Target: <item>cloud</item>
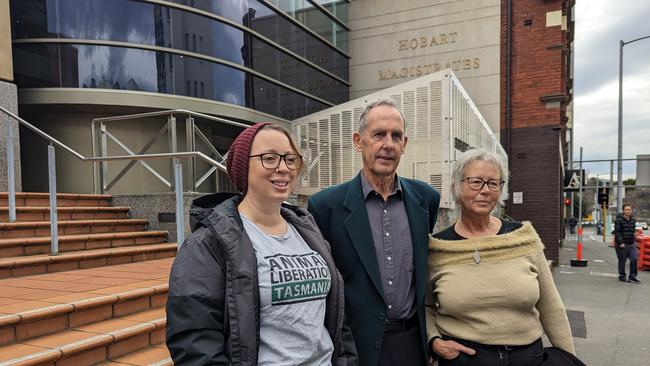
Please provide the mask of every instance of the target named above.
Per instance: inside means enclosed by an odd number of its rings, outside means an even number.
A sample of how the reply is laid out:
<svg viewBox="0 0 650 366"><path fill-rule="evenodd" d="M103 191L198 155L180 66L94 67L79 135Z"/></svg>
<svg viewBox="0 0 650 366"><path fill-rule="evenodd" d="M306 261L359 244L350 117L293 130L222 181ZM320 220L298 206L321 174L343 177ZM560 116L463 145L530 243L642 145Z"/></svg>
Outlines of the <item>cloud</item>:
<svg viewBox="0 0 650 366"><path fill-rule="evenodd" d="M650 11L650 1L635 1L617 2L609 0L579 1L576 6L575 64L576 78L576 94L580 94L602 85L610 81L618 79L619 53L619 40L628 41L646 35L650 35L650 24L647 20L647 15ZM624 67L626 76L635 75L644 69L648 70L647 56L650 51L650 39L624 46Z"/></svg>
<svg viewBox="0 0 650 366"><path fill-rule="evenodd" d="M650 1L632 1L618 2L610 0L577 1L576 10L576 18L574 86L575 99L574 104L574 157L578 159L579 147L584 146L584 159L617 159L619 39L627 41L650 34L650 23L646 19L650 9ZM634 158L638 154L650 154L650 65L647 61L650 55L650 39L626 45L624 49L623 97L624 101L623 126L623 158ZM625 162L623 168L623 176L636 176L636 162ZM602 164L587 164L589 171L603 173L610 171L609 163Z"/></svg>

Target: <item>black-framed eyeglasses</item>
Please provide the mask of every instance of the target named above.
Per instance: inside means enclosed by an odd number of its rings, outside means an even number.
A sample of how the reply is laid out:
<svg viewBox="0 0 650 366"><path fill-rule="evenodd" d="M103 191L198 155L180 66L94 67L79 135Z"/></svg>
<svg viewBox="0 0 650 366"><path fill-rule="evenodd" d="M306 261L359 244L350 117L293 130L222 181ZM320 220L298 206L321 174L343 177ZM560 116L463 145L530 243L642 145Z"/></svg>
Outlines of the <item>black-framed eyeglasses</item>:
<svg viewBox="0 0 650 366"><path fill-rule="evenodd" d="M493 179L494 180L485 180L479 177L467 177L462 179L463 180L467 181L468 185L470 189L478 191L482 190L486 184L490 191L497 192L501 191L506 181Z"/></svg>
<svg viewBox="0 0 650 366"><path fill-rule="evenodd" d="M250 158L259 157L263 167L267 169L277 169L280 165L280 163L283 159L288 169L297 170L301 168L302 164L302 156L297 154L283 154L285 155L274 153L264 153L262 154L252 155L248 157Z"/></svg>

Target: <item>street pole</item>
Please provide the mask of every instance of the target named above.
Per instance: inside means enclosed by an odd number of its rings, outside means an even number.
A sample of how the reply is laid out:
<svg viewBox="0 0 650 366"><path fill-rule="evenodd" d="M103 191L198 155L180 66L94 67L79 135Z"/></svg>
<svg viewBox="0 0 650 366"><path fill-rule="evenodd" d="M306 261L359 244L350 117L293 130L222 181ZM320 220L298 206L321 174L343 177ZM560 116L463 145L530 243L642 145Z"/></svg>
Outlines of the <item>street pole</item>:
<svg viewBox="0 0 650 366"><path fill-rule="evenodd" d="M603 242L606 242L606 230L607 224L606 226L607 220L607 216L605 213L607 209L607 204L605 201L602 205L603 218L602 221L602 232Z"/></svg>
<svg viewBox="0 0 650 366"><path fill-rule="evenodd" d="M617 213L622 213L622 193L621 195L622 187L622 113L623 103L622 86L623 80L622 76L623 72L623 47L626 43L622 40L620 40L619 47L619 89L618 112L618 151L617 160L618 158L617 167L617 187L616 191L617 197Z"/></svg>
<svg viewBox="0 0 650 366"><path fill-rule="evenodd" d="M569 166L568 171L572 171L574 169L573 158L573 138L574 134L573 129L573 125L570 131L570 136L569 157ZM575 213L574 208L574 193L572 190L570 193L570 213L569 217L574 217Z"/></svg>
<svg viewBox="0 0 650 366"><path fill-rule="evenodd" d="M580 154L579 169L578 173L580 177L579 181L578 202L578 242L581 243L582 241L582 188L583 184L582 179L582 167L583 149L584 148L580 147Z"/></svg>
<svg viewBox="0 0 650 366"><path fill-rule="evenodd" d="M622 192L623 188L622 181L622 132L623 94L623 90L622 86L623 80L623 47L627 44L633 43L645 39L650 38L650 34L646 36L640 37L627 42L620 40L619 43L619 90L618 113L618 149L617 178L617 213L622 213Z"/></svg>
<svg viewBox="0 0 650 366"><path fill-rule="evenodd" d="M583 149L584 148L580 147L580 162L579 173L580 177L579 182L579 190L578 194L579 198L579 202L578 233L578 239L576 251L576 259L570 261L571 267L587 267L588 261L582 258L583 247L582 240L583 236L582 217L582 189L583 185L582 168Z"/></svg>

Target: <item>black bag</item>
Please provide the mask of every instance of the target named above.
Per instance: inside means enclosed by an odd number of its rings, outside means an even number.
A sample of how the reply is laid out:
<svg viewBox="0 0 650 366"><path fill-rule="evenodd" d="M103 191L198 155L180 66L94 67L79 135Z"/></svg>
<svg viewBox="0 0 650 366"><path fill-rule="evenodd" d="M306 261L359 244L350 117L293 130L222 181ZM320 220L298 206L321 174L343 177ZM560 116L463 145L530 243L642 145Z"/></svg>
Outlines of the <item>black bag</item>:
<svg viewBox="0 0 650 366"><path fill-rule="evenodd" d="M545 347L544 350L543 361L539 366L586 366L586 364L581 361L574 355L562 349L555 347Z"/></svg>

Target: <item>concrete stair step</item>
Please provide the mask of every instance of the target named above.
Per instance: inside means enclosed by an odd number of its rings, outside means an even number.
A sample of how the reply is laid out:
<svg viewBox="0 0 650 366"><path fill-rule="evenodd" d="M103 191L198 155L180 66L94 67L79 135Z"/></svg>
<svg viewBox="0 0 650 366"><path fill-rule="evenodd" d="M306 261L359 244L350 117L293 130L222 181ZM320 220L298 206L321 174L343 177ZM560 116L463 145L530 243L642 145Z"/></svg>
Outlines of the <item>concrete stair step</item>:
<svg viewBox="0 0 650 366"><path fill-rule="evenodd" d="M66 252L119 247L136 245L164 243L168 234L167 231L133 231L131 232L105 233L92 234L64 235L59 236L59 253ZM0 239L0 258L14 257L26 255L43 254L50 254L51 240L50 236L44 236L42 237L12 238L6 239Z"/></svg>
<svg viewBox="0 0 650 366"><path fill-rule="evenodd" d="M129 212L129 207L117 206L118 207L109 206L85 207L81 206L57 207L57 218L59 221L72 220L86 220L109 219L124 219L128 218ZM29 206L16 207L16 222L43 221L50 220L49 207ZM0 207L0 222L8 222L9 218L9 207Z"/></svg>
<svg viewBox="0 0 650 366"><path fill-rule="evenodd" d="M99 364L102 366L125 366L129 365L146 366L172 366L173 362L165 343L161 343L142 350L121 356Z"/></svg>
<svg viewBox="0 0 650 366"><path fill-rule="evenodd" d="M24 344L33 345L30 340L43 337L51 334L74 330L87 325L116 319L133 320L125 317L154 309L162 312L167 300L168 286L167 279L172 259L164 259L151 261L84 270L0 280L0 356L5 349L15 344Z"/></svg>
<svg viewBox="0 0 650 366"><path fill-rule="evenodd" d="M67 271L143 261L155 259L174 257L177 250L177 244L173 243L154 244L87 250L62 253L53 256L48 254L6 258L0 260L0 278L18 277L39 274Z"/></svg>
<svg viewBox="0 0 650 366"><path fill-rule="evenodd" d="M28 366L41 365L75 366L90 365L115 359L164 343L166 320L164 307L143 311L113 319L105 320L40 337L33 338L7 347L0 348L0 364Z"/></svg>
<svg viewBox="0 0 650 366"><path fill-rule="evenodd" d="M57 206L61 207L66 206L110 206L112 195L79 194L57 193ZM49 193L35 192L16 192L16 206L32 206L49 207ZM8 192L0 192L0 206L8 206Z"/></svg>
<svg viewBox="0 0 650 366"><path fill-rule="evenodd" d="M109 220L62 220L58 222L58 231L59 235L68 235L97 233L114 232L143 231L147 229L148 224L148 220L142 219L111 219ZM0 239L13 238L20 238L46 236L50 235L50 221L39 221L37 222L24 222L0 223Z"/></svg>

